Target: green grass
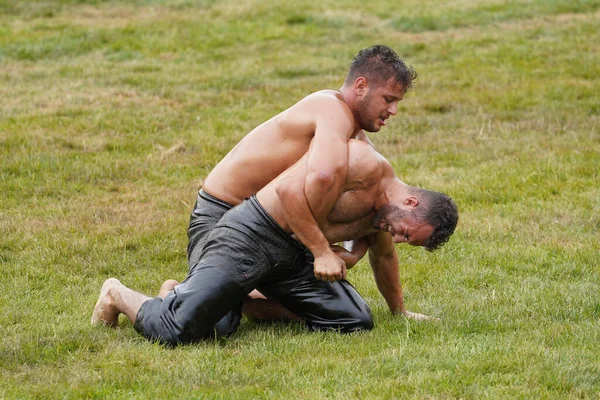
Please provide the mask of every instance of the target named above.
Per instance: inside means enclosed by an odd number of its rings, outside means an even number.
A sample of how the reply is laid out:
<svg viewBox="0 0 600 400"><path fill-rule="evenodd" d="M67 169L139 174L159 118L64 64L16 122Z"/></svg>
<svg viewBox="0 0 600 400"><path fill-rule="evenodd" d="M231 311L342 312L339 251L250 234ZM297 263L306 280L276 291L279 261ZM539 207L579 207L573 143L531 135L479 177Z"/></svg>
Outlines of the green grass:
<svg viewBox="0 0 600 400"><path fill-rule="evenodd" d="M597 398L600 394L600 133L600 0L436 1L295 1L138 0L125 2L92 0L0 1L0 337L0 398ZM233 338L170 349L144 341L123 318L120 330L93 328L88 323L102 282L112 275L140 291L155 295L162 280L186 276L186 226L197 189L208 172L248 130L315 90L340 87L351 58L360 48L379 43L389 44L420 73L419 82L403 101L398 114L383 131L370 137L405 182L450 193L462 213L453 239L436 254L399 245L400 266L408 309L441 317L440 323L416 323L390 314L364 261L348 277L371 305L377 328L361 335L311 334L300 325L256 324L244 320Z"/></svg>

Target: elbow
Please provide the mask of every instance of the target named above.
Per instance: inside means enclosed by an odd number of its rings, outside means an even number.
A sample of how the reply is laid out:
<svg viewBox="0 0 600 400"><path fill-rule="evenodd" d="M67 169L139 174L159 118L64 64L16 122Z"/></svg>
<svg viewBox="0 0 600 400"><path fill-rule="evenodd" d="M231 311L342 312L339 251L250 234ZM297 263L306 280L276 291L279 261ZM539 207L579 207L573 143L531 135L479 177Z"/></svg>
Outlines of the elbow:
<svg viewBox="0 0 600 400"><path fill-rule="evenodd" d="M332 190L335 188L336 184L342 184L341 179L342 180L345 169L340 167L329 170L322 170L310 172L306 178L306 187L311 187L324 192Z"/></svg>
<svg viewBox="0 0 600 400"><path fill-rule="evenodd" d="M284 182L280 182L275 186L275 190L276 194L282 203L288 203L304 195L303 185L294 184L290 182Z"/></svg>

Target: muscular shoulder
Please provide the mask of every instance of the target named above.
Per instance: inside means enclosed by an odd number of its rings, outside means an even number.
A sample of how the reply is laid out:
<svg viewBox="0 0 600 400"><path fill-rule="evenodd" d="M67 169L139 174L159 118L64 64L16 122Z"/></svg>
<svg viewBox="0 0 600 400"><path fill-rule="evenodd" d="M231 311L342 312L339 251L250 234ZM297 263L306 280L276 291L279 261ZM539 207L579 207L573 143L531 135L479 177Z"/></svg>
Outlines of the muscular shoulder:
<svg viewBox="0 0 600 400"><path fill-rule="evenodd" d="M354 137L354 138L362 141L370 145L370 146L374 148L375 146L363 130L358 131Z"/></svg>
<svg viewBox="0 0 600 400"><path fill-rule="evenodd" d="M368 162L377 163L381 163L385 160L382 155L375 150L373 146L366 142L358 138L349 140L349 153L352 158L361 159Z"/></svg>
<svg viewBox="0 0 600 400"><path fill-rule="evenodd" d="M276 129L272 129L281 135L308 138L318 138L327 141L333 138L337 138L346 141L354 134L354 118L352 113L339 92L332 90L324 90L310 94L266 123Z"/></svg>
<svg viewBox="0 0 600 400"><path fill-rule="evenodd" d="M336 90L327 89L325 90L321 90L310 94L303 99L312 103L320 104L330 104L341 103L345 104L343 96L341 92Z"/></svg>
<svg viewBox="0 0 600 400"><path fill-rule="evenodd" d="M348 142L349 156L349 171L352 171L353 178L361 181L370 182L379 181L388 171L391 167L387 160L369 144L361 140L356 139L352 139Z"/></svg>
<svg viewBox="0 0 600 400"><path fill-rule="evenodd" d="M313 93L304 98L301 102L303 107L308 108L318 123L321 120L328 119L326 120L336 119L338 123L345 123L349 125L353 125L354 119L352 112L344 100L341 92L333 90L322 90Z"/></svg>

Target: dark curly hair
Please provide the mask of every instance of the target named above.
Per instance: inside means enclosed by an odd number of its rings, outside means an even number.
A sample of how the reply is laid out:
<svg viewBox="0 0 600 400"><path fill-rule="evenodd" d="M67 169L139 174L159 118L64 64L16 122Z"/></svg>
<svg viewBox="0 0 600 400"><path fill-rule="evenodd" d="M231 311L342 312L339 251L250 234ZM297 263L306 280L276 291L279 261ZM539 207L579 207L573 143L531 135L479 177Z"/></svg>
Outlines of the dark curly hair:
<svg viewBox="0 0 600 400"><path fill-rule="evenodd" d="M412 212L415 218L425 221L434 227L434 231L426 241L424 247L429 251L433 251L439 248L448 241L450 237L454 232L458 222L458 208L452 199L445 194L416 187L410 187L410 194L415 196L419 199L419 204Z"/></svg>
<svg viewBox="0 0 600 400"><path fill-rule="evenodd" d="M383 45L377 45L360 50L352 62L345 83L350 84L359 77L362 76L369 80L387 82L390 78L394 77L397 83L401 85L404 93L411 89L413 82L417 79L418 75L412 67L407 66L391 48Z"/></svg>

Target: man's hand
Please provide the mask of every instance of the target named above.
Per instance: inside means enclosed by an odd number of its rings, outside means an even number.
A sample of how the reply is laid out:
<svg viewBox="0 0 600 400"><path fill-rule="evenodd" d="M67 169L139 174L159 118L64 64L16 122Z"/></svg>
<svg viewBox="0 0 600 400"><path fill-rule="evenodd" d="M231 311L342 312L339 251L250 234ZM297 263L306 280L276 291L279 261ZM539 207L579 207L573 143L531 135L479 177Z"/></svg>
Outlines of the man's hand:
<svg viewBox="0 0 600 400"><path fill-rule="evenodd" d="M344 261L347 270L352 268L355 265L356 261L354 261L354 257L352 253L342 246L338 245L331 245L331 249L338 257Z"/></svg>
<svg viewBox="0 0 600 400"><path fill-rule="evenodd" d="M347 270L345 262L332 251L325 253L319 257L315 257L314 264L314 274L315 278L325 281L333 282L341 279L345 279Z"/></svg>
<svg viewBox="0 0 600 400"><path fill-rule="evenodd" d="M438 321L441 319L434 317L433 317L418 313L414 313L409 311L406 311L402 313L407 319L411 319L419 321L431 320L432 321Z"/></svg>

